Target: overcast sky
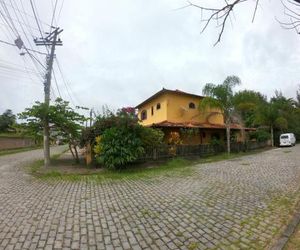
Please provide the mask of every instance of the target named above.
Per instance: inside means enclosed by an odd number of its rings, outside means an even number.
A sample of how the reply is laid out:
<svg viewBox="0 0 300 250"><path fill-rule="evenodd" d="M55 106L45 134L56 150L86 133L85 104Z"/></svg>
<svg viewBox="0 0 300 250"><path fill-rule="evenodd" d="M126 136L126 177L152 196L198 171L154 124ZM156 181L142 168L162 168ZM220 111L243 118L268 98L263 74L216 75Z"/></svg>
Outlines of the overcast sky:
<svg viewBox="0 0 300 250"><path fill-rule="evenodd" d="M241 78L243 84L235 90L248 89L259 91L269 97L273 95L275 89L280 90L288 97L294 97L300 83L300 36L296 32L282 29L275 19L285 20L281 3L275 0L261 0L254 23L251 22L254 6L252 1L241 5L235 12L226 28L220 44L214 46L218 33L214 24L201 34L201 15L200 10L192 7L175 10L187 4L185 0L161 0L157 1L135 0L113 0L109 1L93 0L85 1L65 0L59 16L59 11L63 0L58 0L55 23L65 30L61 35L64 45L56 50L57 58L63 72L65 83L63 82L56 61L54 68L58 86L62 97L76 105L80 105L100 110L104 104L114 109L125 106L135 106L162 88L177 89L197 94L202 94L202 89L206 82L221 83L229 75L235 74ZM42 78L32 71L37 71L28 54L20 57L18 48L0 43L0 113L9 108L16 113L31 105L37 100L43 100L43 91ZM23 19L16 10L17 17L26 24L23 28L31 42L33 36L39 36L29 0L5 0L7 8L25 44L30 47L10 3L23 14ZM43 31L48 31L51 18L54 1L36 1L36 7L39 17L46 23L41 23ZM15 36L0 15L0 39L12 43ZM59 95L54 81L52 81L53 90L52 99ZM35 54L43 64L45 60L44 55ZM1 13L6 14L4 6L0 5ZM32 48L37 49L32 41Z"/></svg>

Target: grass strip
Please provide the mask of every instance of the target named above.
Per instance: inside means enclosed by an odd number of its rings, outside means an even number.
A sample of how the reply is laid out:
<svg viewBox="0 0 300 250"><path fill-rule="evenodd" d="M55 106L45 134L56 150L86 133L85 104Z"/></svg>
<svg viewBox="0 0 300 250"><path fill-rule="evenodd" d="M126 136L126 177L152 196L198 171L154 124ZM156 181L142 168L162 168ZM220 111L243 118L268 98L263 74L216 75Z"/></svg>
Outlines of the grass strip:
<svg viewBox="0 0 300 250"><path fill-rule="evenodd" d="M59 157L62 154L52 156L52 163L53 167L43 168L43 161L36 161L29 166L29 172L38 178L42 179L75 181L88 180L98 181L117 180L125 180L148 179L154 177L183 177L192 175L199 166L195 165L234 159L244 156L259 153L266 150L263 150L256 150L244 153L233 153L229 155L225 153L198 158L184 158L176 157L161 163L154 162L145 167L145 165L133 165L129 166L125 169L120 170L100 169L102 170L89 168L83 165L81 166L74 166L87 170L83 173L75 173L70 172L66 173L60 170L61 163Z"/></svg>

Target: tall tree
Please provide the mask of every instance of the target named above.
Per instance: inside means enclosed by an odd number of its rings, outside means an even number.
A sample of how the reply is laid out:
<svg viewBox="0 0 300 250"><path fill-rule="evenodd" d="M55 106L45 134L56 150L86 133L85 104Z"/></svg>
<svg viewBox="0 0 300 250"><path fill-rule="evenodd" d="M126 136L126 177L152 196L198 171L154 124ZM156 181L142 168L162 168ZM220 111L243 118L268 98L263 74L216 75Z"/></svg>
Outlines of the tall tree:
<svg viewBox="0 0 300 250"><path fill-rule="evenodd" d="M296 92L296 99L295 103L296 107L300 108L300 86L299 84L298 89Z"/></svg>
<svg viewBox="0 0 300 250"><path fill-rule="evenodd" d="M250 127L255 127L255 114L257 107L267 102L267 100L265 96L258 92L250 90L244 90L236 93L233 100L234 105L236 110L240 113L243 120L245 124L245 126Z"/></svg>
<svg viewBox="0 0 300 250"><path fill-rule="evenodd" d="M206 84L203 89L203 94L207 96L201 101L200 106L200 110L204 111L210 108L215 108L220 110L223 115L225 123L226 129L227 145L227 149L228 155L230 152L230 129L235 112L234 111L234 105L233 101L234 97L233 88L236 86L241 84L240 78L236 76L228 76L222 84L217 85L210 83Z"/></svg>
<svg viewBox="0 0 300 250"><path fill-rule="evenodd" d="M274 146L274 130L279 130L281 134L288 129L290 121L292 123L294 119L295 103L293 99L284 97L280 91L275 91L275 95L270 100L270 102L264 103L257 108L256 113L256 121L258 124L268 126L270 130L271 138L271 145Z"/></svg>
<svg viewBox="0 0 300 250"><path fill-rule="evenodd" d="M12 110L8 109L1 115L0 116L0 132L6 132L14 123L15 125L16 120L16 116L13 114Z"/></svg>
<svg viewBox="0 0 300 250"><path fill-rule="evenodd" d="M24 109L26 110L19 114L19 118L27 121L23 125L27 131L31 129L33 133L41 133L43 129L43 125L46 118L49 120L51 136L54 137L62 137L66 140L69 145L69 148L77 163L79 160L77 149L77 147L79 144L80 134L83 124L86 119L83 115L79 114L76 110L69 106L68 102L61 99L62 98L57 98L54 104L52 104L47 108L44 103L36 102L32 107ZM77 109L87 109L82 107L77 107Z"/></svg>

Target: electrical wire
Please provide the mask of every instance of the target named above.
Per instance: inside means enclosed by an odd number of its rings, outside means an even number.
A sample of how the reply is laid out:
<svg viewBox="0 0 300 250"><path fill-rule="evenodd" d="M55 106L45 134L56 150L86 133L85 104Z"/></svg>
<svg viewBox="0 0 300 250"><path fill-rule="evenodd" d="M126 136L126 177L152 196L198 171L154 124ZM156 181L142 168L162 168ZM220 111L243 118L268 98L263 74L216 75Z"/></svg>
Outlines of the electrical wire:
<svg viewBox="0 0 300 250"><path fill-rule="evenodd" d="M73 100L72 96L73 95L76 100L76 102L80 105L81 103L77 96L76 96L72 90L70 85L68 81L66 79L63 72L60 64L57 57L55 58L57 67L58 68L64 84L67 91L67 93L70 98L70 100L72 100L74 106L77 106L75 105L74 104L74 98ZM71 94L72 92L72 95Z"/></svg>
<svg viewBox="0 0 300 250"><path fill-rule="evenodd" d="M55 14L57 6L57 4L58 0L56 0L55 3L52 16L51 24L49 33L51 33L52 25L53 27L53 22L55 18ZM52 0L51 3L53 4Z"/></svg>
<svg viewBox="0 0 300 250"><path fill-rule="evenodd" d="M43 33L41 27L39 23L39 18L38 20L37 12L36 12L34 7L33 0L30 0L31 7L35 18L36 23L38 27L39 33L40 31L41 38L45 37L43 35ZM48 46L45 46L47 50L48 54L49 52L49 51L47 47Z"/></svg>
<svg viewBox="0 0 300 250"><path fill-rule="evenodd" d="M29 17L33 19L34 21L35 17L31 15L27 12L25 10L23 3L24 0L20 0L22 6L22 10L16 10L21 13L19 14L23 14L27 17ZM8 6L12 8L16 8L14 6L4 0L0 0L3 2ZM47 26L50 27L50 25L46 22L39 18L39 22L43 23L42 24ZM35 28L37 31L39 30Z"/></svg>
<svg viewBox="0 0 300 250"><path fill-rule="evenodd" d="M14 44L0 39L0 43L2 43L12 46L16 47L16 45ZM26 50L41 54L42 55L48 55L45 53L43 53L33 49L28 49Z"/></svg>
<svg viewBox="0 0 300 250"><path fill-rule="evenodd" d="M11 36L11 32L10 35L12 38L12 40L14 40L14 36L18 36L18 32L17 34L15 34L15 30L14 29L11 25L6 18L6 17L2 12L0 9L0 14L5 23L7 24L10 29L10 32L12 31L13 36L12 34Z"/></svg>
<svg viewBox="0 0 300 250"><path fill-rule="evenodd" d="M53 76L56 86L58 93L60 98L62 99L62 98L59 88L55 73L54 68L52 70Z"/></svg>
<svg viewBox="0 0 300 250"><path fill-rule="evenodd" d="M62 9L64 4L64 0L62 0L62 3L59 11L57 16L56 21L58 23L60 18Z"/></svg>
<svg viewBox="0 0 300 250"><path fill-rule="evenodd" d="M15 26L12 18L9 11L8 10L4 2L2 1L1 0L1 4L4 11L6 15L6 17L2 12L2 15L6 21L7 23L11 28L14 33L18 36L19 36L18 32ZM10 25L8 21L8 19L10 21Z"/></svg>
<svg viewBox="0 0 300 250"><path fill-rule="evenodd" d="M20 69L22 68L13 67L1 64L0 63L0 68L5 70L7 71L21 73L30 73L35 76L39 77L41 76L37 73L31 70L29 71L28 69L24 70L24 68Z"/></svg>

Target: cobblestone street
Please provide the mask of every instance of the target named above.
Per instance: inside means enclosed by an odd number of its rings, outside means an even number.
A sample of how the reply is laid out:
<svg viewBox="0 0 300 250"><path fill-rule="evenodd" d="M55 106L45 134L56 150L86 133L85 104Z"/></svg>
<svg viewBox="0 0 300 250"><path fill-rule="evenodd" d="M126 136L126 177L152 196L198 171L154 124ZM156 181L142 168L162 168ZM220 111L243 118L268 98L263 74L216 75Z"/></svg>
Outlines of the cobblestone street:
<svg viewBox="0 0 300 250"><path fill-rule="evenodd" d="M35 178L25 173L23 166L25 162L42 157L42 151L38 150L0 157L0 249L200 249L265 249L269 247L287 223L293 207L299 199L300 177L300 145L290 148L281 148L230 160L193 166L191 174L180 176L171 176L163 175L159 177L138 179L114 180L101 182L91 181L47 181ZM53 150L59 152L60 148Z"/></svg>

